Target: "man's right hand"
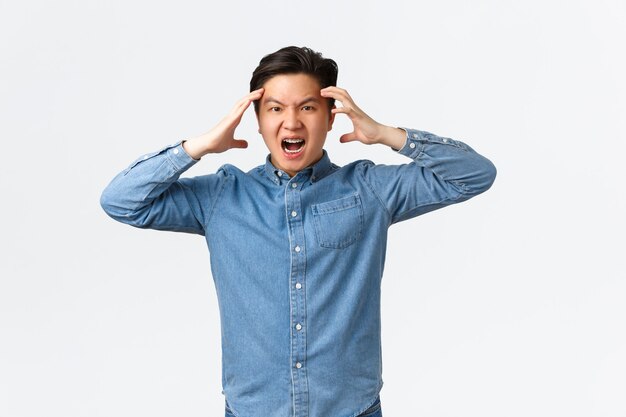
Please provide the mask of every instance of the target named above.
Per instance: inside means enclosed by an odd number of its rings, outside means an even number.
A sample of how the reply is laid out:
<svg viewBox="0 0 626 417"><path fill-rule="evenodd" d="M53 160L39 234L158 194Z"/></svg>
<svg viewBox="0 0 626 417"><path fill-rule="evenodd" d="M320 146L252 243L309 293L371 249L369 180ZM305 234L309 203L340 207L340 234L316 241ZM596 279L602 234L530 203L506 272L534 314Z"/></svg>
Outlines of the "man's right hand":
<svg viewBox="0 0 626 417"><path fill-rule="evenodd" d="M260 99L265 89L261 88L251 92L243 98L236 104L228 115L224 118L212 129L208 132L200 136L183 141L183 148L192 158L198 160L203 156L210 153L220 153L228 150L232 148L245 148L249 145L246 140L234 138L234 133L242 118L243 114L253 101Z"/></svg>

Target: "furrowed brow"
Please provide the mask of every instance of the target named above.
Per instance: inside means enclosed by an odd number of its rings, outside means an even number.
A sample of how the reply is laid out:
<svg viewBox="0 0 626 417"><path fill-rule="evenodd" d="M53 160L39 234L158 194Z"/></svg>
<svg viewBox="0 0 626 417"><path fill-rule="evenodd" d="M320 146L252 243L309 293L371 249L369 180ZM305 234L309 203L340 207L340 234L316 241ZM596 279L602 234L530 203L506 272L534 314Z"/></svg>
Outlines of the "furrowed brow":
<svg viewBox="0 0 626 417"><path fill-rule="evenodd" d="M320 101L315 97L308 97L304 99L304 100L297 104L297 108L298 107L306 103L312 102L315 103L319 104ZM274 103L285 106L284 105L284 104L277 99L273 97L269 96L271 97L267 97L264 101L265 104L270 103Z"/></svg>
<svg viewBox="0 0 626 417"><path fill-rule="evenodd" d="M307 103L312 102L318 104L319 104L319 100L317 98L313 97L308 97L303 100L303 101L298 104L298 107Z"/></svg>
<svg viewBox="0 0 626 417"><path fill-rule="evenodd" d="M280 101L272 97L268 97L263 101L266 103L275 103L280 105L284 105Z"/></svg>

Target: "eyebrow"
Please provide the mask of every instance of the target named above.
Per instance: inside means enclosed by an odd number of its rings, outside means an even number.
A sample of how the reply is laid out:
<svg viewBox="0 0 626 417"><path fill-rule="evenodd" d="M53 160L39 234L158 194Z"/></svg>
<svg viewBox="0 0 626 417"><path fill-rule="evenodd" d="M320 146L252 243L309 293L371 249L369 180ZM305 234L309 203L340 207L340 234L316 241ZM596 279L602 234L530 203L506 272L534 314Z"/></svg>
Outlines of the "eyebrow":
<svg viewBox="0 0 626 417"><path fill-rule="evenodd" d="M307 97L302 101L295 106L300 106L306 103L310 102L314 102L319 104L320 101L315 97ZM271 97L266 97L268 98L264 100L264 104L267 103L271 102L279 104L284 106L284 104L277 99L273 97L269 96Z"/></svg>

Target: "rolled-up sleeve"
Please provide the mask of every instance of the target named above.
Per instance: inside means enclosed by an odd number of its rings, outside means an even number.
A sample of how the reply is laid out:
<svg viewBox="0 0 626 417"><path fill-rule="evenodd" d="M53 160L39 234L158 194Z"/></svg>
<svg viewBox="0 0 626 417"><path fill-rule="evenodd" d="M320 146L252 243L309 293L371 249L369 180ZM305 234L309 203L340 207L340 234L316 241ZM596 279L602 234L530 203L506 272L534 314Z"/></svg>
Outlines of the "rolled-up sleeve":
<svg viewBox="0 0 626 417"><path fill-rule="evenodd" d="M414 160L404 165L376 165L369 161L361 165L361 173L366 181L389 214L390 223L396 223L448 205L464 201L489 189L496 178L496 168L491 161L473 150L470 146L458 140L438 136L428 132L412 129L402 128L408 133L404 146L397 152Z"/></svg>

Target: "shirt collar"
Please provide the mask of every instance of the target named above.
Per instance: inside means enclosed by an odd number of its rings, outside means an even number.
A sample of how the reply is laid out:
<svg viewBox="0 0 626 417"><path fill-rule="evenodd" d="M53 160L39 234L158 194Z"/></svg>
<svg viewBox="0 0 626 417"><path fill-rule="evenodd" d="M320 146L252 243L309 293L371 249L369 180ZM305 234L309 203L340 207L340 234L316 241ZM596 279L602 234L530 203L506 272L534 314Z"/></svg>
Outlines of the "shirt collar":
<svg viewBox="0 0 626 417"><path fill-rule="evenodd" d="M323 154L321 159L313 165L302 170L296 174L296 176L309 175L312 182L315 182L325 177L331 171L332 165L327 152L323 149ZM289 182L289 175L277 168L271 163L271 153L266 156L265 171L267 175L275 184L280 184L282 179Z"/></svg>

